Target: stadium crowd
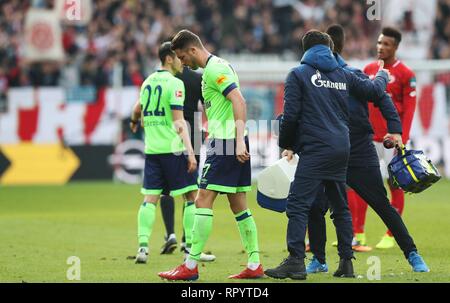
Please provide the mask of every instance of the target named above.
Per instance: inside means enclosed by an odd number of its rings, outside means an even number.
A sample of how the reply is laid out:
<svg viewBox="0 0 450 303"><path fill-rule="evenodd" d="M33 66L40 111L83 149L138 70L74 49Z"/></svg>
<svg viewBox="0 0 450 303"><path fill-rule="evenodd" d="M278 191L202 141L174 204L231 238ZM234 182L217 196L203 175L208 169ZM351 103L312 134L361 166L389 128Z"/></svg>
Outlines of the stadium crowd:
<svg viewBox="0 0 450 303"><path fill-rule="evenodd" d="M310 29L315 28L322 30L331 23L340 23L346 30L347 42L343 56L356 59L367 59L375 56L374 42L380 28L380 22L367 21L365 12L367 8L366 1L336 0L242 0L226 1L204 0L93 0L93 13L91 22L86 26L63 26L63 45L66 56L65 62L56 63L52 62L28 64L23 60L24 17L28 7L53 8L53 0L9 0L0 2L0 90L5 91L8 87L21 86L53 86L69 83L76 85L93 85L97 86L112 85L113 70L117 63L122 63L123 70L122 85L140 85L145 75L149 74L157 64L157 52L160 42L168 38L179 29L186 27L200 34L203 41L207 41L207 48L214 53L240 53L259 54L274 53L296 58L299 51L298 38ZM450 58L450 0L439 0L434 37L429 57L435 58Z"/></svg>
<svg viewBox="0 0 450 303"><path fill-rule="evenodd" d="M437 59L450 59L450 0L438 0L438 7L436 11L436 17L434 25L434 34L431 47L431 57Z"/></svg>

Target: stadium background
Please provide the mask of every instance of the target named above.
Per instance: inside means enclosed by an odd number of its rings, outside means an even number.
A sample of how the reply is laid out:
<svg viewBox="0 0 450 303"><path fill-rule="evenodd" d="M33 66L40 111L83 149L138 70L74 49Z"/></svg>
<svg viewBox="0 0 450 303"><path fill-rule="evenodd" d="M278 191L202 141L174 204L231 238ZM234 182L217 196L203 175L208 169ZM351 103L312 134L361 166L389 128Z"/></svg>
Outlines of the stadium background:
<svg viewBox="0 0 450 303"><path fill-rule="evenodd" d="M283 79L291 67L296 66L301 55L298 40L308 29L317 28L323 30L333 22L345 26L347 40L343 54L350 64L361 68L376 57L376 40L382 26L393 25L401 30L404 37L397 55L417 73L417 101L418 101L411 132L412 146L425 151L446 178L450 177L450 0L382 0L367 4L367 0L256 0L214 1L214 0L27 0L0 1L0 207L4 206L4 216L19 209L10 202L31 199L46 189L69 198L69 201L89 208L89 201L70 201L71 189L65 191L65 187L46 187L47 185L62 185L74 181L91 181L100 193L105 184L116 184L121 189L122 183L136 184L132 191L127 186L118 196L134 193L137 198L143 168L143 142L128 131L128 121L133 104L136 101L141 81L158 67L157 51L159 44L181 28L188 28L198 33L210 51L231 61L241 80L242 90L248 105L248 120L261 121L251 130L253 178L258 170L272 163L279 156L270 122L282 108ZM448 182L442 183L435 195L447 200ZM53 205L49 203L53 198L34 206L40 211L48 208L51 214ZM445 214L445 209L438 203L427 210ZM376 5L375 20L368 19L368 11ZM82 190L95 194L88 182ZM2 238L7 242L9 236L3 233Z"/></svg>
<svg viewBox="0 0 450 303"><path fill-rule="evenodd" d="M297 64L299 54L299 37L310 28L323 29L332 22L345 25L347 37L344 55L355 66L362 67L376 56L376 39L382 25L394 25L401 29L404 37L397 55L416 71L418 81L417 106L411 135L413 146L426 151L430 158L443 167L442 174L450 177L450 140L448 136L450 125L448 121L450 102L450 1L381 1L380 20L368 20L367 11L373 6L363 1L338 0L334 1L174 1L81 1L80 20L70 21L70 15L74 19L72 1L56 1L3 1L1 5L0 60L0 184L62 184L74 180L97 179L139 183L143 165L142 145L128 132L126 120L137 97L140 84L158 65L157 52L159 43L184 26L198 32L211 51L228 59L238 72L248 104L248 120L261 121L252 131L253 167L258 168L271 164L278 154L270 122L282 108L283 81L288 70Z"/></svg>

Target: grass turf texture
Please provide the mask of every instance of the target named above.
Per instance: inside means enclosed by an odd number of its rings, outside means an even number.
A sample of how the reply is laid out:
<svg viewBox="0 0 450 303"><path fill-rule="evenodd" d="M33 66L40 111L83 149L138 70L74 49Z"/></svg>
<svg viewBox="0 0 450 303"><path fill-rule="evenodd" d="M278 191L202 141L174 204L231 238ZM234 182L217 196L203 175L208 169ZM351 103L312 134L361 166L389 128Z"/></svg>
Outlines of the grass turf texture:
<svg viewBox="0 0 450 303"><path fill-rule="evenodd" d="M78 256L81 261L81 282L163 282L156 273L171 269L182 262L182 255L178 249L171 255L160 255L159 250L163 242L164 228L159 208L150 244L150 258L146 265L137 265L126 257L135 254L137 249L136 228L137 211L143 197L139 194L140 187L109 183L92 182L88 183L74 183L63 186L27 186L1 187L0 192L0 282L67 282L66 273L70 266L66 262L69 256ZM305 282L371 282L365 277L371 264L367 264L368 256L378 256L381 261L381 282L450 282L449 242L450 222L450 181L442 180L422 194L406 196L404 219L421 253L430 268L431 273L414 273L398 247L385 251L375 249L368 253L356 253L354 263L356 274L362 276L358 279L339 279L331 277L339 262L336 249L330 245L336 238L333 223L327 218L328 239L327 250L330 274L310 274ZM218 256L215 262L200 265L200 282L231 282L226 276L242 271L246 263L246 255L243 251L237 227L225 196L221 196L215 201L213 231L205 249ZM287 219L285 215L264 210L257 205L254 191L247 197L258 227L262 261L265 268L275 267L287 255L285 240ZM366 233L369 245L374 247L386 230L382 222L369 207L366 225ZM176 210L176 231L179 240L181 228L181 201L177 199ZM266 278L258 282L292 282L292 280L275 280Z"/></svg>

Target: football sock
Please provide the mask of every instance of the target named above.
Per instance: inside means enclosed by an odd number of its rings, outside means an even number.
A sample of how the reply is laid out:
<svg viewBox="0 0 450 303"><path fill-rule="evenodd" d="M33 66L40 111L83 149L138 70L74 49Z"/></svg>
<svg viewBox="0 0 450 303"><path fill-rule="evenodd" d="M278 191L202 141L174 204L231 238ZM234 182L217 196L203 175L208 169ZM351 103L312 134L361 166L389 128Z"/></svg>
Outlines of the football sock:
<svg viewBox="0 0 450 303"><path fill-rule="evenodd" d="M213 210L208 208L197 208L195 214L194 222L192 232L192 245L189 256L186 260L186 264L190 269L194 268L189 267L192 262L187 262L190 260L195 262L199 260L202 252L211 232L212 228L213 218ZM187 209L184 210L187 211Z"/></svg>
<svg viewBox="0 0 450 303"><path fill-rule="evenodd" d="M140 247L148 247L148 243L152 230L155 218L156 204L144 202L140 207L138 214L138 241Z"/></svg>
<svg viewBox="0 0 450 303"><path fill-rule="evenodd" d="M355 224L357 215L357 206L358 208L357 201L356 193L354 190L350 189L348 189L347 192L347 197L349 209L351 213L352 219L353 231L355 234L357 229Z"/></svg>
<svg viewBox="0 0 450 303"><path fill-rule="evenodd" d="M184 229L183 227L183 232L181 240L182 243L186 243L185 232L184 233ZM183 204L182 213L182 218L184 218L184 214L185 204Z"/></svg>
<svg viewBox="0 0 450 303"><path fill-rule="evenodd" d="M247 253L248 257L248 265L254 267L250 264L259 264L260 260L258 242L258 238L256 225L252 215L249 209L243 211L236 214L235 216L243 245Z"/></svg>
<svg viewBox="0 0 450 303"><path fill-rule="evenodd" d="M196 208L194 202L188 201L186 201L184 206L183 221L183 231L184 229L186 247L189 249L192 245L192 231L194 224L195 214Z"/></svg>
<svg viewBox="0 0 450 303"><path fill-rule="evenodd" d="M364 233L364 231L366 216L368 205L355 191L356 200L356 204L357 206L356 210L355 227L354 233Z"/></svg>
<svg viewBox="0 0 450 303"><path fill-rule="evenodd" d="M161 205L161 211L164 223L166 230L166 235L168 236L172 234L174 234L174 215L175 211L174 206L174 198L168 195L162 195L161 198L160 207Z"/></svg>
<svg viewBox="0 0 450 303"><path fill-rule="evenodd" d="M390 187L391 195L391 202L392 206L396 209L399 214L402 215L404 207L404 194L403 190L396 188L394 188ZM393 236L391 232L388 230L387 234L392 237Z"/></svg>
<svg viewBox="0 0 450 303"><path fill-rule="evenodd" d="M404 193L402 189L391 189L391 202L392 206L396 209L399 214L402 215L404 207Z"/></svg>

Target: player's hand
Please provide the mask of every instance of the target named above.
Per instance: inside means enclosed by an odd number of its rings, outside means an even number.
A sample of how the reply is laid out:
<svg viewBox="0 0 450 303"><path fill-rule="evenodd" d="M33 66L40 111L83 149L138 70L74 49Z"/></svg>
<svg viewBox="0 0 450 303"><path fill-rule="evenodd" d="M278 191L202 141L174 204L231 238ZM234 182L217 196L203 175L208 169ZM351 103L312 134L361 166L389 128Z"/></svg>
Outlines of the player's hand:
<svg viewBox="0 0 450 303"><path fill-rule="evenodd" d="M133 133L136 133L138 129L139 121L134 121L132 120L129 124L130 128Z"/></svg>
<svg viewBox="0 0 450 303"><path fill-rule="evenodd" d="M197 162L195 156L192 154L188 156L188 173L194 173L197 168Z"/></svg>
<svg viewBox="0 0 450 303"><path fill-rule="evenodd" d="M389 71L390 70L384 69L384 60L378 60L379 70L380 71L385 71L383 72L387 73L389 80L390 81L391 79L391 75Z"/></svg>
<svg viewBox="0 0 450 303"><path fill-rule="evenodd" d="M402 137L401 134L395 133L388 133L384 136L383 141L388 138L394 142L394 146L397 150L398 149L403 147Z"/></svg>
<svg viewBox="0 0 450 303"><path fill-rule="evenodd" d="M292 160L294 156L294 152L291 150L287 150L287 149L283 151L281 155L283 156L281 157L287 157L287 160L290 161Z"/></svg>
<svg viewBox="0 0 450 303"><path fill-rule="evenodd" d="M242 139L243 140L238 140L236 144L236 156L238 161L242 163L244 163L250 159L250 155L246 147L245 141Z"/></svg>

